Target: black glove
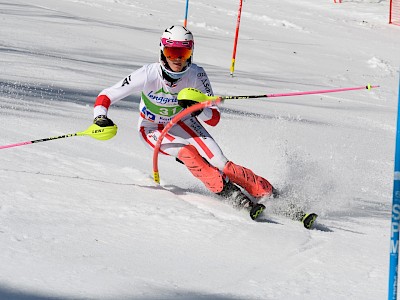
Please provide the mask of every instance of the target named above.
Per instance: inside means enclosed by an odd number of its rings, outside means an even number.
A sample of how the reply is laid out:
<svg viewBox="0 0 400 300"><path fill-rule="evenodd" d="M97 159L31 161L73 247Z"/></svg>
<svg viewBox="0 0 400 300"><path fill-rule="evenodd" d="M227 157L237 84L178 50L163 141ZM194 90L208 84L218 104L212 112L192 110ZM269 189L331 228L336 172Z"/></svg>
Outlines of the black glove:
<svg viewBox="0 0 400 300"><path fill-rule="evenodd" d="M99 115L94 119L93 123L101 127L105 127L112 126L114 125L113 121L110 119L105 115Z"/></svg>
<svg viewBox="0 0 400 300"><path fill-rule="evenodd" d="M187 108L193 105L198 103L198 102L191 100L178 100L178 105L182 107L183 108Z"/></svg>
<svg viewBox="0 0 400 300"><path fill-rule="evenodd" d="M183 108L187 108L198 103L200 103L192 100L178 100L178 105L182 107ZM201 109L199 110L198 110L192 113L192 117L193 115L194 117L199 115L202 111L202 109Z"/></svg>

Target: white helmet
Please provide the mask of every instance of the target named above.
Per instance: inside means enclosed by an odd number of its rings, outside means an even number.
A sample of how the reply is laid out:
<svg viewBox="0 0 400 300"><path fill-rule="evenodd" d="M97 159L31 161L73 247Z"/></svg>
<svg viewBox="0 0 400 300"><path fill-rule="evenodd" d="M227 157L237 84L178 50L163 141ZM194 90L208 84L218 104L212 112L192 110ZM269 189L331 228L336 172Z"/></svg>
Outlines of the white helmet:
<svg viewBox="0 0 400 300"><path fill-rule="evenodd" d="M160 44L160 56L159 60L162 69L167 75L173 79L178 79L182 77L184 73L188 71L192 63L192 59L194 43L193 36L191 32L183 26L179 25L173 25L165 30L161 37ZM178 72L172 71L167 62L166 55L168 58L172 57L177 56L186 58L186 65L182 71Z"/></svg>

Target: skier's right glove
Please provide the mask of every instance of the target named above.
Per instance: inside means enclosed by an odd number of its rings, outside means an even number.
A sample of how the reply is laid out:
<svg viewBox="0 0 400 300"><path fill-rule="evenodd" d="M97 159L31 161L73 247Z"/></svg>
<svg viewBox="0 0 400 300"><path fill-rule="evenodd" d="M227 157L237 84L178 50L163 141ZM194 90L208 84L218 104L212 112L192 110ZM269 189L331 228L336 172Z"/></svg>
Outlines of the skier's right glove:
<svg viewBox="0 0 400 300"><path fill-rule="evenodd" d="M178 105L182 107L183 108L187 108L198 103L199 103L199 102L191 100L178 100ZM193 115L194 117L199 115L202 111L202 109L199 110L192 113L192 117Z"/></svg>
<svg viewBox="0 0 400 300"><path fill-rule="evenodd" d="M178 105L182 107L183 108L187 108L198 103L198 102L191 100L178 100Z"/></svg>
<svg viewBox="0 0 400 300"><path fill-rule="evenodd" d="M114 125L113 121L105 115L99 115L94 119L93 123L101 127L115 126Z"/></svg>

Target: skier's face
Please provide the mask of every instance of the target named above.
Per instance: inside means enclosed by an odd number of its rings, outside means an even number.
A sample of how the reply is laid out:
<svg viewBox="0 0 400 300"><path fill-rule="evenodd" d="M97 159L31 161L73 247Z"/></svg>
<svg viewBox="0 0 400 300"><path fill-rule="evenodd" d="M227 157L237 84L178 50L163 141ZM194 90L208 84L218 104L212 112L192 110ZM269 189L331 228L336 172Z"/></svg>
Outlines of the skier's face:
<svg viewBox="0 0 400 300"><path fill-rule="evenodd" d="M176 57L178 58L171 59L167 57L166 59L169 66L172 71L177 72L181 72L186 65L188 61L181 57Z"/></svg>

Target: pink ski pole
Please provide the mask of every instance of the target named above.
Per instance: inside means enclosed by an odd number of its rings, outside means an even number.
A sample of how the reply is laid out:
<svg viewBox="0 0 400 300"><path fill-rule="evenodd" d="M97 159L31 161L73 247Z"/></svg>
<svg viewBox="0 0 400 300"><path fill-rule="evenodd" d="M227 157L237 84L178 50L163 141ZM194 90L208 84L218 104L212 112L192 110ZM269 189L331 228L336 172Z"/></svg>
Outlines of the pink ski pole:
<svg viewBox="0 0 400 300"><path fill-rule="evenodd" d="M57 139L70 137L79 135L76 133L74 134L69 134L55 137L51 137L37 140L28 141L11 144L2 146L0 146L0 149L4 149L9 148L26 145L35 143L48 141Z"/></svg>
<svg viewBox="0 0 400 300"><path fill-rule="evenodd" d="M51 137L40 139L22 142L6 145L0 146L0 149L4 149L9 148L26 145L42 142L50 141L58 139L73 137L78 136L89 136L99 140L106 140L110 139L116 135L117 131L117 126L115 125L113 126L101 127L95 124L93 124L84 131L74 133Z"/></svg>
<svg viewBox="0 0 400 300"><path fill-rule="evenodd" d="M373 85L367 84L369 85L357 87L339 88L334 89L316 90L311 91L293 92L284 93L270 94L259 95L241 96L221 96L222 100L234 100L243 99L264 98L271 98L276 97L295 96L304 95L319 94L330 93L357 90L377 88L380 86L378 85Z"/></svg>
<svg viewBox="0 0 400 300"><path fill-rule="evenodd" d="M153 154L153 178L156 183L160 184L160 178L158 166L158 156L162 142L164 138L170 129L184 117L196 111L213 105L217 105L221 103L225 100L236 100L258 98L280 97L302 95L318 94L349 91L356 90L369 89L380 87L377 85L373 86L369 84L365 86L319 90L273 94L269 94L248 96L209 96L201 92L200 90L192 88L185 88L180 91L177 97L178 100L189 100L199 102L183 110L179 113L165 126L160 135L155 146Z"/></svg>

